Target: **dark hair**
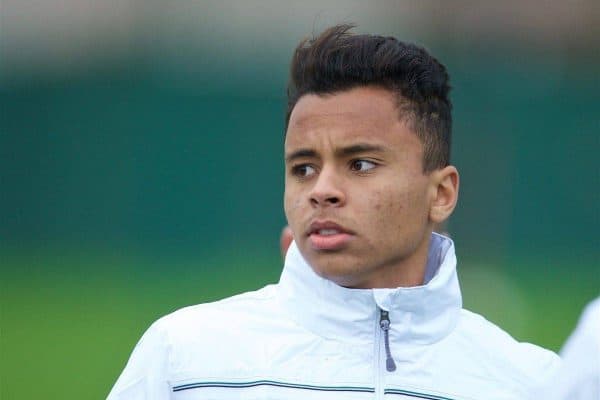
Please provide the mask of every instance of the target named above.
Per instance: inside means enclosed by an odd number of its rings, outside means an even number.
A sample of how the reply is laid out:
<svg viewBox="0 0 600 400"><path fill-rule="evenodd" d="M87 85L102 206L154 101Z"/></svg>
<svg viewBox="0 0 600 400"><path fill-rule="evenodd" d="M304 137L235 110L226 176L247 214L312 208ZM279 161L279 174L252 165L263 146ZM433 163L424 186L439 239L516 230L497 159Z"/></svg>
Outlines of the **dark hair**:
<svg viewBox="0 0 600 400"><path fill-rule="evenodd" d="M353 25L338 25L328 29L317 37L303 40L297 47L292 58L288 88L288 102L286 120L286 130L293 109L299 99L306 94L324 95L344 91L361 86L378 86L389 90L397 94L400 117L407 119L423 144L424 148L423 170L427 172L449 165L450 155L451 129L452 123L449 78L446 68L427 52L424 48L389 37L349 33Z"/></svg>

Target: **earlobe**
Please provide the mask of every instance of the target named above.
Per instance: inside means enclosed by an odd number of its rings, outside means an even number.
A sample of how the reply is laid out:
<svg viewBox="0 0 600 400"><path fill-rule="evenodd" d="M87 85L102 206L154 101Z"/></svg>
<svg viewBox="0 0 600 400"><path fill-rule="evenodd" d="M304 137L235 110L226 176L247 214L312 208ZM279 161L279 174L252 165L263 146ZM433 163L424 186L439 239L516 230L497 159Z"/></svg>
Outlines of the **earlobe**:
<svg viewBox="0 0 600 400"><path fill-rule="evenodd" d="M442 169L435 171L434 182L435 187L433 200L431 204L430 213L430 221L436 224L439 224L445 221L452 213L456 205L458 199L459 185L459 175L457 169L453 166L447 166Z"/></svg>

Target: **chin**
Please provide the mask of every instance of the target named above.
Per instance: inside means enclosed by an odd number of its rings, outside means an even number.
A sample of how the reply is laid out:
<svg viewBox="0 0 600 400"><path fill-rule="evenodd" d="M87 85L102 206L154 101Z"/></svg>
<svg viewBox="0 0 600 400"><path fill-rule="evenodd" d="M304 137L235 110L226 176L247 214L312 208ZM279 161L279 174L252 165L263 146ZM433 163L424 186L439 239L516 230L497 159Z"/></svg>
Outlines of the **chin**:
<svg viewBox="0 0 600 400"><path fill-rule="evenodd" d="M313 260L315 259L309 261L309 263L316 274L323 278L331 281L341 286L348 287L353 287L357 286L359 280L356 276L356 268L350 267L348 266L352 264L347 261L330 259L326 261L324 260ZM327 255L328 258L334 255Z"/></svg>

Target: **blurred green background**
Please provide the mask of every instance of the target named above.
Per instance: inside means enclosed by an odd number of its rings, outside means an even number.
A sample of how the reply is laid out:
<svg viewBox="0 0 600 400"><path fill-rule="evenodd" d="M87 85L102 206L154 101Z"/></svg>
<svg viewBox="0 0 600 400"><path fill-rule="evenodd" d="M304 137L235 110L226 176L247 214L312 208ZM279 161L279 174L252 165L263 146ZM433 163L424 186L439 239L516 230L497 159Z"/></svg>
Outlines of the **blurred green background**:
<svg viewBox="0 0 600 400"><path fill-rule="evenodd" d="M290 6L274 2L97 2L76 0L30 4L8 0L1 11L0 70L0 399L60 398L64 399L105 398L138 339L153 320L180 307L216 299L277 281L281 267L277 238L285 221L281 204L283 189L283 128L288 60L298 40L335 22L357 21L359 32L392 34L424 45L448 66L453 81L454 125L453 161L461 173L461 201L448 227L456 243L465 304L508 330L514 337L558 350L575 324L583 305L600 293L598 229L600 62L598 36L599 16L594 2L539 7L513 1L487 7L475 2L383 2L377 8L362 2L322 1Z"/></svg>

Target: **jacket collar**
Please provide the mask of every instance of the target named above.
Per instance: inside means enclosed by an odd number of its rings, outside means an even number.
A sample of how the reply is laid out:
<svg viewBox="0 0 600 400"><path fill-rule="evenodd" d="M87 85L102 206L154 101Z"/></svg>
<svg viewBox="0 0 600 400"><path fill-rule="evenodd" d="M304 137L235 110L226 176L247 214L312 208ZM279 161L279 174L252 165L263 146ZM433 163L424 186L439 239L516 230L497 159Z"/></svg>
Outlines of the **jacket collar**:
<svg viewBox="0 0 600 400"><path fill-rule="evenodd" d="M342 287L317 275L301 255L296 245L292 243L286 255L285 264L279 283L279 298L286 311L298 324L321 337L355 343L372 342L374 331L378 328L379 308L389 312L391 340L409 345L434 343L444 337L455 327L462 304L462 300L456 270L456 259L453 242L449 238L433 233L430 243L425 280L425 284L421 286L390 289L351 289Z"/></svg>

